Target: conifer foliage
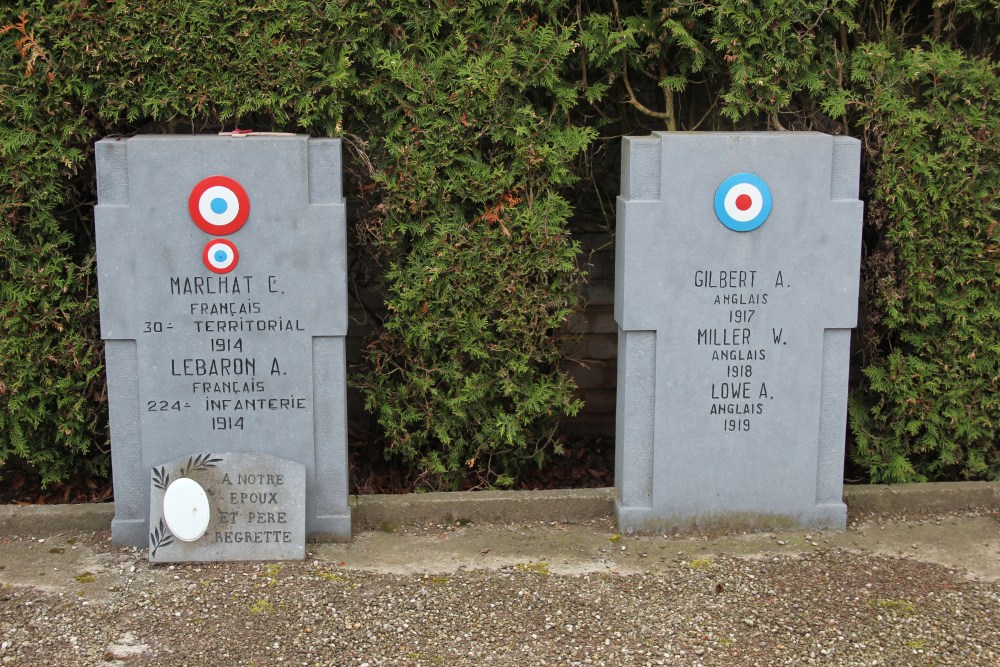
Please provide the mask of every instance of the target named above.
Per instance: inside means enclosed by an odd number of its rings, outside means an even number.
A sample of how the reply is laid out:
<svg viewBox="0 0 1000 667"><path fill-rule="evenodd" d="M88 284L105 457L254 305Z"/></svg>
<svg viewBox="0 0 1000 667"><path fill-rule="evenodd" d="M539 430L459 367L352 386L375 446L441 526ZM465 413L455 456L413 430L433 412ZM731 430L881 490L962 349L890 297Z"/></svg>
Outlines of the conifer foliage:
<svg viewBox="0 0 1000 667"><path fill-rule="evenodd" d="M995 63L967 56L944 44L909 50L899 56L882 43L857 51L852 70L867 101L863 122L868 131L867 144L878 161L872 165L868 220L871 241L864 268L869 320L863 323L864 380L856 392L851 407L851 427L856 438L855 461L867 469L874 480L913 481L965 478L1000 479L1000 236L998 210L1000 188L1000 84Z"/></svg>
<svg viewBox="0 0 1000 667"><path fill-rule="evenodd" d="M31 465L50 483L79 471L107 471L108 435L93 259L94 140L143 133L194 133L249 128L344 137L355 269L378 278L386 311L352 373L382 431L384 452L411 464L425 489L508 484L559 447L559 419L581 409L557 346L560 326L575 307L582 276L572 232L577 216L614 208L619 136L658 130L815 130L858 137L864 144L862 195L866 203L864 286L850 414L852 464L873 481L1000 478L1000 263L997 207L1000 16L996 0L895 3L872 0L712 1L595 0L591 2L441 1L182 0L12 2L0 11L0 464Z"/></svg>
<svg viewBox="0 0 1000 667"><path fill-rule="evenodd" d="M375 117L366 123L380 199L378 214L367 230L379 260L386 266L385 297L389 313L383 331L369 343L360 382L385 434L387 449L417 464L424 488L452 488L471 473L484 485L509 485L526 462L540 463L555 446L554 430L558 417L579 410L572 381L561 371L555 333L575 303L577 247L566 228L571 208L558 190L574 180L569 166L594 132L568 122L577 91L559 75L574 46L571 29L558 23L550 9L532 4L458 3L441 12L422 10L423 3L399 1L384 9L388 27L367 45L372 70L363 74L362 101Z"/></svg>

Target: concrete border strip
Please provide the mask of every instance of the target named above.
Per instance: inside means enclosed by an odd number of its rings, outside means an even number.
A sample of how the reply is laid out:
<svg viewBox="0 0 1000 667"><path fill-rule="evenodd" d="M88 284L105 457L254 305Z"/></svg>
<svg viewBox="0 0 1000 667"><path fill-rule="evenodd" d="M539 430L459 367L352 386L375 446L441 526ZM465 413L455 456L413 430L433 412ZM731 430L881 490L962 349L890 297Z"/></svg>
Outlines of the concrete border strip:
<svg viewBox="0 0 1000 667"><path fill-rule="evenodd" d="M13 534L52 534L73 531L94 531L109 530L114 513L114 503L96 504L48 505L0 505L0 537Z"/></svg>
<svg viewBox="0 0 1000 667"><path fill-rule="evenodd" d="M937 483L885 485L849 485L844 487L844 498L853 519L866 514L886 514L915 515L954 512L980 508L992 511L1000 511L1000 482L943 482Z"/></svg>
<svg viewBox="0 0 1000 667"><path fill-rule="evenodd" d="M355 530L384 528L389 525L400 525L426 523L443 523L466 520L476 523L550 521L565 523L580 523L594 519L613 516L614 490L610 488L594 489L575 489L544 491L497 491L451 492L399 495L352 496L352 515Z"/></svg>
<svg viewBox="0 0 1000 667"><path fill-rule="evenodd" d="M390 495L351 496L353 532L390 528L407 524L445 523L463 520L478 523L551 521L563 523L577 523L613 517L614 488L539 491L489 491ZM947 482L940 483L893 485L850 485L844 487L844 498L853 520L872 514L916 515L982 509L1000 512L1000 482ZM0 506L0 537L15 534L48 534L73 531L97 531L109 529L114 512L114 503L105 504Z"/></svg>

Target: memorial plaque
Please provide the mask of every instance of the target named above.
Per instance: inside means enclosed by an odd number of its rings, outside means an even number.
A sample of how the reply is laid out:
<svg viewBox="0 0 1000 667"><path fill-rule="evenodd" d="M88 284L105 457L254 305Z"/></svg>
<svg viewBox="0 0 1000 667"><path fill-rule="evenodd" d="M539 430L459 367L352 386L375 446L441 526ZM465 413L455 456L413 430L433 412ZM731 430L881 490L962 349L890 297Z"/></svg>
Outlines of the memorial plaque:
<svg viewBox="0 0 1000 667"><path fill-rule="evenodd" d="M616 476L618 522L623 530L664 530L693 527L846 528L842 489L850 331L856 324L859 277L862 205L858 198L860 143L854 139L811 133L656 133L649 137L624 139L622 195L619 199L616 250L616 318L619 334Z"/></svg>
<svg viewBox="0 0 1000 667"><path fill-rule="evenodd" d="M151 505L150 509L149 558L154 562L241 560L284 560L303 559L305 552L305 465L268 455L235 452L217 453L203 452L153 467L150 477Z"/></svg>
<svg viewBox="0 0 1000 667"><path fill-rule="evenodd" d="M259 453L297 462L305 466L305 529L309 535L331 539L350 539L347 475L344 337L347 327L345 206L341 192L340 140L288 135L253 137L189 136L140 136L125 140L107 139L97 142L98 204L95 211L102 338L106 349L116 513L111 529L115 543L145 546L149 542L150 470L202 452Z"/></svg>

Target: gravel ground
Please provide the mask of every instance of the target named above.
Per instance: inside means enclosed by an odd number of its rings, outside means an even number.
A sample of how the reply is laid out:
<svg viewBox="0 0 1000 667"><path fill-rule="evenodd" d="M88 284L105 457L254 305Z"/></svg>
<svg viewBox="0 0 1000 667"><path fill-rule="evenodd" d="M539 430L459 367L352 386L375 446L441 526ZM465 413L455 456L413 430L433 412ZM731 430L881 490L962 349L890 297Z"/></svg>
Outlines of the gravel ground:
<svg viewBox="0 0 1000 667"><path fill-rule="evenodd" d="M248 665L512 665L1000 665L1000 582L968 580L955 570L906 558L877 556L835 547L800 553L745 557L718 554L692 559L685 552L642 573L617 574L613 569L574 575L558 574L547 561L527 561L492 569L463 569L445 574L390 574L357 569L321 554L339 553L317 548L315 556L303 562L150 565L143 551L109 545L106 533L85 533L69 536L2 540L10 548L38 554L38 570L49 566L43 553L57 559L86 551L87 557L46 576L53 584L0 586L0 664L17 666ZM610 538L615 552L629 540Z"/></svg>

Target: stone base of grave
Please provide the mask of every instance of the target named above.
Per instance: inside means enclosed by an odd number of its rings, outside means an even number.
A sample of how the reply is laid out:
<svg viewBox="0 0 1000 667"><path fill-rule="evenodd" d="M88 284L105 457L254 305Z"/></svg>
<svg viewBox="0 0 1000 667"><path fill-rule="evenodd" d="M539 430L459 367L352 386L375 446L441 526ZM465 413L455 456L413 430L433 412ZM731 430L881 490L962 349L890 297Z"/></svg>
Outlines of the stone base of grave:
<svg viewBox="0 0 1000 667"><path fill-rule="evenodd" d="M350 542L352 538L352 518L349 514L318 516L307 524L307 537L309 541L318 542Z"/></svg>
<svg viewBox="0 0 1000 667"><path fill-rule="evenodd" d="M148 533L148 519L121 519L116 515L111 524L112 540L113 544L140 546L145 545Z"/></svg>
<svg viewBox="0 0 1000 667"><path fill-rule="evenodd" d="M796 515L784 514L740 512L689 514L673 514L669 509L656 511L649 507L639 508L623 506L619 501L615 503L615 514L619 531L628 534L663 534L686 533L695 531L729 533L745 531L775 531L804 529L819 530L845 530L847 525L847 506L843 503L817 505L812 511Z"/></svg>

